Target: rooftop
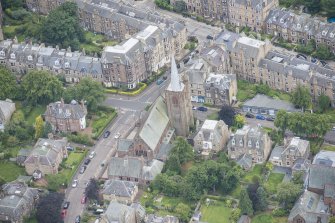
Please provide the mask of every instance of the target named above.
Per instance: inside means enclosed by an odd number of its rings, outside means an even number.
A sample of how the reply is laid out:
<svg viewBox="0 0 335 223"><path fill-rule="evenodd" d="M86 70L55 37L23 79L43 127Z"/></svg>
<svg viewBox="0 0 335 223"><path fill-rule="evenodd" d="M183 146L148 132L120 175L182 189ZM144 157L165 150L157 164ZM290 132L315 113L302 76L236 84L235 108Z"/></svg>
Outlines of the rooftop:
<svg viewBox="0 0 335 223"><path fill-rule="evenodd" d="M257 48L266 44L264 43L266 42L258 40L247 37L240 37L238 40L239 43L254 47L258 47Z"/></svg>
<svg viewBox="0 0 335 223"><path fill-rule="evenodd" d="M289 102L277 99L274 99L268 96L260 94L258 94L253 98L251 99L246 101L243 106L255 107L262 108L272 109L281 110L281 109L285 110L289 112L297 112L301 110L295 108L294 105Z"/></svg>
<svg viewBox="0 0 335 223"><path fill-rule="evenodd" d="M126 41L123 45L107 46L104 50L104 51L114 53L119 53L123 54L126 53L139 42L139 40L134 38L130 38L130 39Z"/></svg>

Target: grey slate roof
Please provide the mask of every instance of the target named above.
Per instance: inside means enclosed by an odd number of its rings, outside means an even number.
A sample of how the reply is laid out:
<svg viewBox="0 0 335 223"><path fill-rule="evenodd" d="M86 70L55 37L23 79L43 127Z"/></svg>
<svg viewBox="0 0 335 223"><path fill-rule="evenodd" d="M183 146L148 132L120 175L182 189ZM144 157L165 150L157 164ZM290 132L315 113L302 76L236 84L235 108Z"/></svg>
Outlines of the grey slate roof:
<svg viewBox="0 0 335 223"><path fill-rule="evenodd" d="M111 176L122 176L136 178L141 178L142 174L142 168L144 164L140 159L131 157L122 158L118 157L112 157L108 167L108 174Z"/></svg>
<svg viewBox="0 0 335 223"><path fill-rule="evenodd" d="M85 106L77 103L73 104L65 104L62 102L57 102L55 103L50 103L47 107L47 109L45 113L45 116L49 116L53 117L57 119L73 119L77 120L85 117L87 113L87 110Z"/></svg>
<svg viewBox="0 0 335 223"><path fill-rule="evenodd" d="M274 99L270 97L265 95L258 94L253 98L251 99L246 101L243 105L245 107L255 107L262 108L279 110L281 109L285 110L289 112L296 112L300 110L294 108L293 104L290 103L282 100L276 99Z"/></svg>
<svg viewBox="0 0 335 223"><path fill-rule="evenodd" d="M149 214L147 218L146 223L179 223L179 219L177 217L173 216L167 216L163 217L154 215L155 214Z"/></svg>
<svg viewBox="0 0 335 223"><path fill-rule="evenodd" d="M108 221L110 223L129 223L124 221L126 220L124 219L134 219L135 214L135 210L127 205L121 204L115 201L111 201L104 215ZM128 222L131 223L136 223L134 222Z"/></svg>
<svg viewBox="0 0 335 223"><path fill-rule="evenodd" d="M335 168L330 166L320 165L312 164L309 169L308 187L313 188L319 189L323 190L325 185L326 184L330 184L335 182Z"/></svg>
<svg viewBox="0 0 335 223"><path fill-rule="evenodd" d="M243 168L247 170L251 169L252 165L252 157L248 154L244 154L240 156L237 161L236 161L238 165L239 165Z"/></svg>
<svg viewBox="0 0 335 223"><path fill-rule="evenodd" d="M127 139L119 139L118 142L117 149L118 151L127 152L129 151L130 147L134 145L134 144L133 140Z"/></svg>
<svg viewBox="0 0 335 223"><path fill-rule="evenodd" d="M315 156L313 160L313 164L323 165L328 166L335 166L335 152L331 151L320 150Z"/></svg>
<svg viewBox="0 0 335 223"><path fill-rule="evenodd" d="M143 167L143 173L142 178L147 181L151 181L159 174L160 174L163 168L164 164L162 161L157 160L153 159L150 164L146 166Z"/></svg>
<svg viewBox="0 0 335 223"><path fill-rule="evenodd" d="M104 185L104 187L102 193L105 194L110 195L114 195L120 197L132 197L135 192L136 188L137 187L135 183L129 181L113 180L107 180Z"/></svg>
<svg viewBox="0 0 335 223"><path fill-rule="evenodd" d="M161 147L160 147L159 151L156 156L156 159L164 161L167 159L170 152L173 147L173 145L169 143L162 143Z"/></svg>

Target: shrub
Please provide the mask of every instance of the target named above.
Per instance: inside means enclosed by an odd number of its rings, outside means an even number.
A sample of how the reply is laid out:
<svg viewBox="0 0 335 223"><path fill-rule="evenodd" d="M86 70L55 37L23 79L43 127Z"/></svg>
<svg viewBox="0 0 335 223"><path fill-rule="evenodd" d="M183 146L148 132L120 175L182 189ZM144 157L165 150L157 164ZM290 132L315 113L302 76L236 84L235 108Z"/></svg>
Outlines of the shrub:
<svg viewBox="0 0 335 223"><path fill-rule="evenodd" d="M275 217L283 217L287 215L288 213L285 209L281 208L277 208L272 211L272 215Z"/></svg>
<svg viewBox="0 0 335 223"><path fill-rule="evenodd" d="M88 135L82 134L74 135L72 134L67 136L68 140L72 142L85 145L89 146L93 146L94 144L90 137Z"/></svg>

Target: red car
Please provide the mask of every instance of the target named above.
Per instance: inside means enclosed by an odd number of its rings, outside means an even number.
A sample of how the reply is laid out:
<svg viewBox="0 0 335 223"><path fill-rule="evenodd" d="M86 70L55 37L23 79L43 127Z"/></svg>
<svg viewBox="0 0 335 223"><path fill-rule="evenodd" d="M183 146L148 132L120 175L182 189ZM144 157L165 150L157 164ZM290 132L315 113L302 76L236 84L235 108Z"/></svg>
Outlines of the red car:
<svg viewBox="0 0 335 223"><path fill-rule="evenodd" d="M85 204L86 203L86 199L87 199L85 195L84 195L81 200L81 204Z"/></svg>
<svg viewBox="0 0 335 223"><path fill-rule="evenodd" d="M67 210L65 209L63 209L61 213L61 217L64 219L67 213Z"/></svg>

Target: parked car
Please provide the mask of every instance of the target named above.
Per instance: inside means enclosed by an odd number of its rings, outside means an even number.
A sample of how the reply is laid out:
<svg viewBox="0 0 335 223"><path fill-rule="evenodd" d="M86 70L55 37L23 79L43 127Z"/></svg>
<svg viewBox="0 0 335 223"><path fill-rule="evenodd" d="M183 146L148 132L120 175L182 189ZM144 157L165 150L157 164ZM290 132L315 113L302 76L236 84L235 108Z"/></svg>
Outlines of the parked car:
<svg viewBox="0 0 335 223"><path fill-rule="evenodd" d="M64 203L63 208L64 209L68 209L68 208L70 204L70 202L68 201Z"/></svg>
<svg viewBox="0 0 335 223"><path fill-rule="evenodd" d="M211 40L215 39L210 35L206 35L208 36L206 38L210 40Z"/></svg>
<svg viewBox="0 0 335 223"><path fill-rule="evenodd" d="M95 151L92 151L89 156L90 159L93 159L95 157L96 153Z"/></svg>
<svg viewBox="0 0 335 223"><path fill-rule="evenodd" d="M318 61L316 58L312 57L311 58L311 62L313 63L317 63Z"/></svg>
<svg viewBox="0 0 335 223"><path fill-rule="evenodd" d="M328 63L324 61L320 61L320 64L321 62L322 66L326 66L327 64Z"/></svg>
<svg viewBox="0 0 335 223"><path fill-rule="evenodd" d="M68 146L65 148L69 151L74 151L74 148L70 146Z"/></svg>
<svg viewBox="0 0 335 223"><path fill-rule="evenodd" d="M89 164L91 160L89 159L85 159L84 164L87 165Z"/></svg>
<svg viewBox="0 0 335 223"><path fill-rule="evenodd" d="M335 126L334 127L333 125L332 130L335 131Z"/></svg>
<svg viewBox="0 0 335 223"><path fill-rule="evenodd" d="M197 107L193 106L192 105L192 110L197 110Z"/></svg>
<svg viewBox="0 0 335 223"><path fill-rule="evenodd" d="M246 116L248 118L255 118L255 115L254 115L250 113L246 113L245 117Z"/></svg>
<svg viewBox="0 0 335 223"><path fill-rule="evenodd" d="M74 180L72 184L72 187L75 188L76 188L78 184L78 180Z"/></svg>
<svg viewBox="0 0 335 223"><path fill-rule="evenodd" d="M256 119L263 120L267 119L262 115L256 115Z"/></svg>
<svg viewBox="0 0 335 223"><path fill-rule="evenodd" d="M201 106L202 107L198 107L197 110L204 112L207 112L208 110L208 108Z"/></svg>
<svg viewBox="0 0 335 223"><path fill-rule="evenodd" d="M103 137L106 138L108 138L110 134L110 131L107 131L105 132Z"/></svg>
<svg viewBox="0 0 335 223"><path fill-rule="evenodd" d="M80 215L79 214L77 217L76 215L75 222L76 223L80 223L81 219Z"/></svg>
<svg viewBox="0 0 335 223"><path fill-rule="evenodd" d="M81 200L81 204L85 204L86 202L87 197L84 195Z"/></svg>
<svg viewBox="0 0 335 223"><path fill-rule="evenodd" d="M87 167L86 166L82 166L80 169L79 173L82 174L84 173Z"/></svg>
<svg viewBox="0 0 335 223"><path fill-rule="evenodd" d="M168 77L167 76L163 76L163 80L166 80Z"/></svg>
<svg viewBox="0 0 335 223"><path fill-rule="evenodd" d="M275 117L270 116L265 119L268 121L274 121L275 119Z"/></svg>
<svg viewBox="0 0 335 223"><path fill-rule="evenodd" d="M307 56L306 56L303 54L297 54L297 56L296 57L303 60L307 60Z"/></svg>
<svg viewBox="0 0 335 223"><path fill-rule="evenodd" d="M118 132L119 133L115 134L114 138L117 139L122 135Z"/></svg>
<svg viewBox="0 0 335 223"><path fill-rule="evenodd" d="M156 82L157 85L159 85L163 83L165 81L162 79L158 79Z"/></svg>

